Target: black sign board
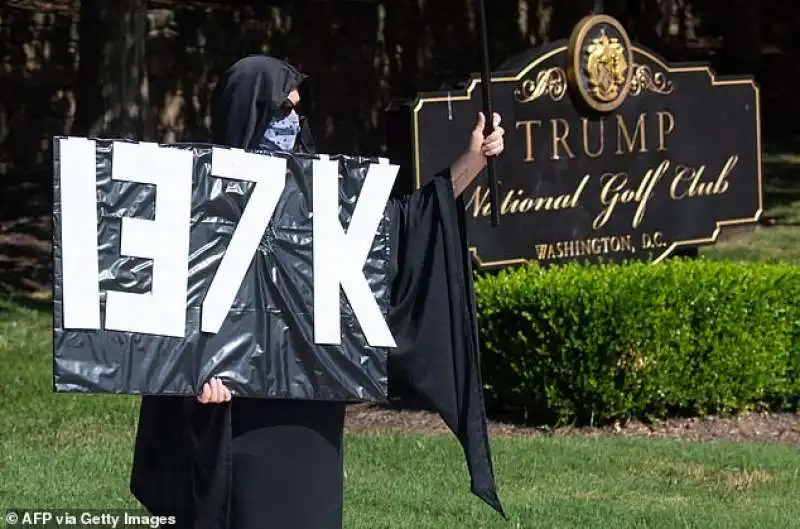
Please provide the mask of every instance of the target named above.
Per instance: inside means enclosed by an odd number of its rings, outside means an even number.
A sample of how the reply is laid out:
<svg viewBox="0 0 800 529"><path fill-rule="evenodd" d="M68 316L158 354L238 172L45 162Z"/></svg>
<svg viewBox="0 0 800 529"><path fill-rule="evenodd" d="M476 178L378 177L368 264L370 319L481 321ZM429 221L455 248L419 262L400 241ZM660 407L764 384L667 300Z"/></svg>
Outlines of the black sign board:
<svg viewBox="0 0 800 529"><path fill-rule="evenodd" d="M396 346L386 319L389 308L390 219L385 211L398 168L382 161L346 156L322 156L257 153L205 144L160 145L151 143L58 136L54 141L54 258L53 381L56 392L197 395L211 373L221 377L235 394L246 397L384 401L388 391L388 351Z"/></svg>
<svg viewBox="0 0 800 529"><path fill-rule="evenodd" d="M757 222L762 212L761 142L758 88L751 77L719 77L705 64L669 64L648 49L631 44L623 28L611 17L599 15L582 20L568 40L558 41L513 58L492 74L491 86L494 109L502 115L507 149L497 161L501 215L499 228L491 227L488 182L484 174L464 192L474 256L480 267L489 268L536 261L546 265L573 260L662 260L680 248L715 242L723 226ZM463 139L481 108L480 76L475 75L458 89L420 94L405 114L396 112L389 123L394 161L411 168L403 175L410 189L419 187L464 151Z"/></svg>

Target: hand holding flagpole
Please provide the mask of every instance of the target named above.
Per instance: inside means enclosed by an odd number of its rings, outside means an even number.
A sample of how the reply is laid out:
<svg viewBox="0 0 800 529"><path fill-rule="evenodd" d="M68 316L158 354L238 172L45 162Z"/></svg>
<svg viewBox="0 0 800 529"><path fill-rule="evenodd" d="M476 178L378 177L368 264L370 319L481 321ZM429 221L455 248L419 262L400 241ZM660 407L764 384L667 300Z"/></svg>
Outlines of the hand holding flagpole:
<svg viewBox="0 0 800 529"><path fill-rule="evenodd" d="M484 0L478 0L478 15L480 38L480 45L482 53L481 83L483 99L483 113L485 117L494 116L492 105L490 89L490 68L486 22L485 4ZM491 211L491 223L493 227L499 227L499 195L494 156L489 156L487 160L487 167L489 182L490 201ZM484 135L489 136L494 130L494 119L486 119Z"/></svg>

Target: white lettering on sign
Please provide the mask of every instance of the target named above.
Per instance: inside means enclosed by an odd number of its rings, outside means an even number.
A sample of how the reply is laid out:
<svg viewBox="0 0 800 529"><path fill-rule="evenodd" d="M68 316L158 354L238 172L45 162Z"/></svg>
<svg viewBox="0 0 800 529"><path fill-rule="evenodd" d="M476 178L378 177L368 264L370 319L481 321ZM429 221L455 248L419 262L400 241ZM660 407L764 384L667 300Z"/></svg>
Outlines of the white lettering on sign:
<svg viewBox="0 0 800 529"><path fill-rule="evenodd" d="M394 339L363 272L363 268L387 203L399 168L388 164L370 165L346 234L339 220L339 208L338 161L315 160L313 164L313 196L314 330L316 343L341 344L340 285L344 292L360 324L368 343L373 346L396 347Z"/></svg>
<svg viewBox="0 0 800 529"><path fill-rule="evenodd" d="M85 329L98 329L100 325L99 286L99 269L97 239L97 226L95 141L83 138L60 139L58 148L60 160L58 170L60 197L60 213L62 278L63 322L64 328Z"/></svg>
<svg viewBox="0 0 800 529"><path fill-rule="evenodd" d="M143 294L108 290L105 329L177 337L185 337L193 164L193 152L149 143L113 142L112 180L156 185L155 220L123 217L120 254L153 259L151 292ZM339 220L339 163L325 157L312 163L314 330L316 344L341 344L340 286L352 307L369 345L395 348L395 342L368 283L363 269L399 170L385 161L370 165L346 233ZM100 329L95 141L82 138L59 139L59 167L63 311L65 329ZM254 182L254 188L202 303L201 331L218 333L257 251L257 247L274 214L286 183L286 159L253 154L237 149L212 148L211 175L222 178Z"/></svg>
<svg viewBox="0 0 800 529"><path fill-rule="evenodd" d="M154 143L113 142L111 179L115 180L156 185L155 220L123 217L120 235L120 255L148 258L152 259L152 287L149 293L136 293L108 291L107 298L105 329L179 337L185 336L190 230L193 154L183 149L164 148Z"/></svg>
<svg viewBox="0 0 800 529"><path fill-rule="evenodd" d="M273 215L286 183L286 160L282 158L265 156L237 150L212 148L211 176L255 182L255 186L202 304L202 331L212 333L219 332L252 261L259 243Z"/></svg>

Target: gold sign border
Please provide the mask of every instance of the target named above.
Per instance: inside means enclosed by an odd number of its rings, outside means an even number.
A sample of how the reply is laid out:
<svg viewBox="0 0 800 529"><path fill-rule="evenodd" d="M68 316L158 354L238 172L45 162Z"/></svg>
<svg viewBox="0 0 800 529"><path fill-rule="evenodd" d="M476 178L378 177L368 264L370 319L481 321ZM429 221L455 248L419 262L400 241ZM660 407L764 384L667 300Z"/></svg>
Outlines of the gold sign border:
<svg viewBox="0 0 800 529"><path fill-rule="evenodd" d="M633 56L633 47L628 35L621 23L609 15L589 15L578 22L570 36L567 51L569 57L567 69L567 81L573 90L577 90L583 101L591 108L602 113L610 112L618 108L625 100L630 90L634 71ZM625 80L618 96L613 100L606 103L599 101L592 96L581 81L582 57L588 33L596 26L603 23L608 24L616 29L622 39L628 66Z"/></svg>
<svg viewBox="0 0 800 529"><path fill-rule="evenodd" d="M676 241L666 248L663 253L650 262L657 263L664 260L678 248L683 246L703 244L712 244L716 242L722 229L729 226L755 223L759 221L763 213L763 186L760 90L754 79L730 79L718 80L710 66L685 66L671 67L650 52L636 46L631 46L632 54L636 53L649 59L669 73L705 72L709 76L712 86L750 85L755 92L757 149L757 172L759 196L759 207L753 217L717 221L715 229L710 237ZM454 101L468 101L472 99L472 93L481 81L480 77L472 79L463 96L453 96L421 97L416 100L412 111L414 147L414 181L416 190L421 187L419 126L419 112L424 104ZM490 77L490 83L500 83L517 82L524 78L530 71L545 61L559 54L567 51L567 46L561 46L550 51L535 59L514 76ZM480 267L508 266L529 263L532 259L517 258L494 261L486 261L481 259L476 246L471 246L470 251Z"/></svg>

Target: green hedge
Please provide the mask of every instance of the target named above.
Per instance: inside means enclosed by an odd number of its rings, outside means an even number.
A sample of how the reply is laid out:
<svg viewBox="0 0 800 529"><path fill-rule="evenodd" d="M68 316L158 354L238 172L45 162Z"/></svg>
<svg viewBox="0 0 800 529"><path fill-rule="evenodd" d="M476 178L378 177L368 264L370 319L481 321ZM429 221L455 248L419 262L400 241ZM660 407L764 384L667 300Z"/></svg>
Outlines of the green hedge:
<svg viewBox="0 0 800 529"><path fill-rule="evenodd" d="M764 405L795 406L800 392L800 266L783 264L675 260L657 264L637 263L580 266L574 264L547 269L532 265L479 277L476 283L483 351L484 382L491 402L524 409L537 421L603 422L634 417L661 417L675 412L701 414L740 411Z"/></svg>

